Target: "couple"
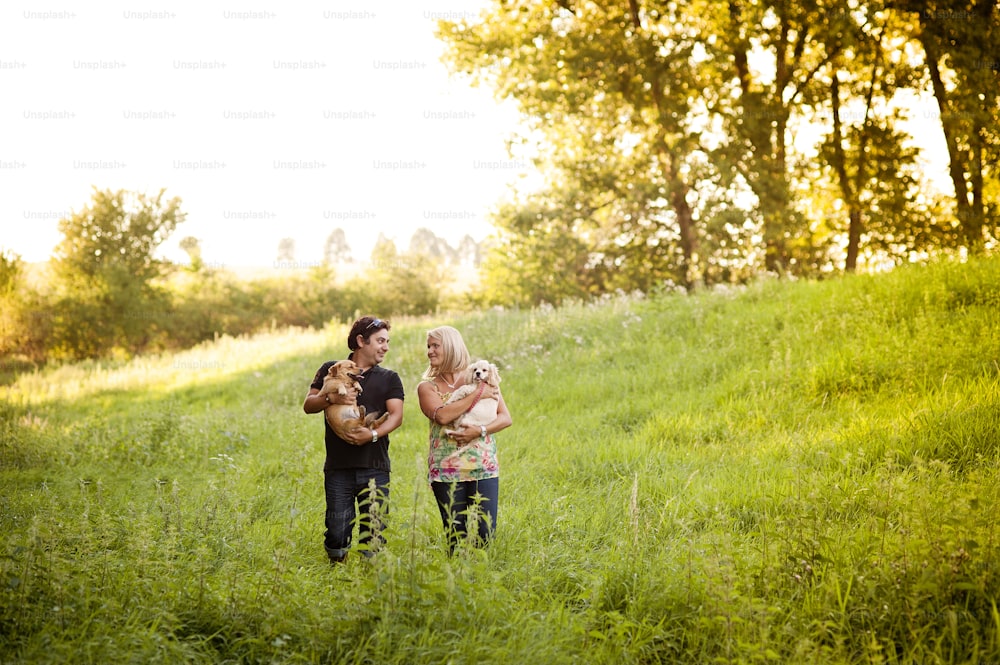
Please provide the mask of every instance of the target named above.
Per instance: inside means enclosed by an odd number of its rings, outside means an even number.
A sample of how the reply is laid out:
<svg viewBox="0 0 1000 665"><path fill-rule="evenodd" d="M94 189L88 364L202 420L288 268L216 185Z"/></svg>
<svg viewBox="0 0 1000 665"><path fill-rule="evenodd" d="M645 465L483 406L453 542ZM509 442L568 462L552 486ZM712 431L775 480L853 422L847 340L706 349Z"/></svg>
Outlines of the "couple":
<svg viewBox="0 0 1000 665"><path fill-rule="evenodd" d="M387 420L376 429L358 428L347 441L337 436L324 418L326 453L324 468L326 504L325 548L332 563L345 561L359 507L360 511L359 543L364 554L371 556L381 544L382 517L389 494L389 434L402 424L404 391L398 374L380 366L388 350L390 323L368 315L355 321L348 336L349 357L363 370L359 380L363 391L339 398L344 403L354 403L354 399L370 413L389 413ZM471 357L458 330L444 325L427 332L428 367L417 389L421 409L430 421L429 477L448 539L450 553L463 540L470 537L468 526L472 526L479 544L487 543L497 523L498 475L495 434L513 423L499 390L497 418L483 430L472 425L447 436L443 433L448 424L471 407L474 395L446 405L450 393L465 384L465 372ZM321 413L331 403L337 403L339 397L318 395L333 360L319 367L303 405L305 413Z"/></svg>

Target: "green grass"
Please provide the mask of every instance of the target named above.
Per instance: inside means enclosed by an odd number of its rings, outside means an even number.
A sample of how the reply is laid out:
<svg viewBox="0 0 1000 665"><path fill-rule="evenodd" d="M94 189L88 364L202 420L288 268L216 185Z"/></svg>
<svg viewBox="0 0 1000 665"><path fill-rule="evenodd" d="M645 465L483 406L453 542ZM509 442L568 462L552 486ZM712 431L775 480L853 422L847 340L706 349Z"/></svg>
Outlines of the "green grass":
<svg viewBox="0 0 1000 665"><path fill-rule="evenodd" d="M183 354L66 366L23 376L3 390L0 417L0 662L167 663L1000 663L1000 537L996 523L1000 421L1000 260L982 260L816 282L762 282L746 289L643 298L624 296L596 303L394 322L388 366L401 372L408 395L403 428L393 435L393 491L387 549L372 564L354 556L345 567L330 568L322 548L322 421L300 410L312 374L324 359L341 356L346 329L276 331L252 338L220 339ZM418 411L414 390L424 365L424 331L442 322L459 326L473 351L499 363L515 425L500 435L502 473L499 533L491 548L449 558L425 476L426 421Z"/></svg>

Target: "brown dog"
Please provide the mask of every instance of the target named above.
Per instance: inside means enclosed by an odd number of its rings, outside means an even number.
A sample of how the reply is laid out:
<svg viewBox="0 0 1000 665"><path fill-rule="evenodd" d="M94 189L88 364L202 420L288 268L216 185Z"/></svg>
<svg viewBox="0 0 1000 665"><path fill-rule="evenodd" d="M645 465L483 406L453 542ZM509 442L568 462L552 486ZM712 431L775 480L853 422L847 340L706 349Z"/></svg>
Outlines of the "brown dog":
<svg viewBox="0 0 1000 665"><path fill-rule="evenodd" d="M367 414L364 405L358 405L356 398L354 404L332 404L325 409L325 416L331 427L340 438L349 443L347 433L360 427L372 429L384 423L388 416L388 412L381 415ZM357 378L360 373L358 366L351 360L342 360L331 366L318 395L333 395L346 396L351 388L361 394L362 388Z"/></svg>

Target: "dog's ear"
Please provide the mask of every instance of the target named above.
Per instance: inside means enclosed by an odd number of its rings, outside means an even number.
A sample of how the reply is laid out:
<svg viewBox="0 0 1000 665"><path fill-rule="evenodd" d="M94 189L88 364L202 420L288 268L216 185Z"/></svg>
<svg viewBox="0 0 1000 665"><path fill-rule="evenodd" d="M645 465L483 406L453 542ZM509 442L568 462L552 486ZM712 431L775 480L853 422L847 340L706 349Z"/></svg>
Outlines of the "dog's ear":
<svg viewBox="0 0 1000 665"><path fill-rule="evenodd" d="M489 365L489 372L488 376L492 385L498 386L501 380L498 370L495 364L491 363Z"/></svg>

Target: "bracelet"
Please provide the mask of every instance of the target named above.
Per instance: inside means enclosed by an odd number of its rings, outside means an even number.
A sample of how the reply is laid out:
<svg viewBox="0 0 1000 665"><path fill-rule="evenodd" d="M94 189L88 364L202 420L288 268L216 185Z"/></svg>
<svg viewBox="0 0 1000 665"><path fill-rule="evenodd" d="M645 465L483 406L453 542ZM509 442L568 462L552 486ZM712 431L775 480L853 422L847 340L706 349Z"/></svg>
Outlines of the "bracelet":
<svg viewBox="0 0 1000 665"><path fill-rule="evenodd" d="M377 442L379 437L378 434L377 429L372 428L374 429L371 429L372 435L372 443L373 443Z"/></svg>
<svg viewBox="0 0 1000 665"><path fill-rule="evenodd" d="M438 411L444 407L444 405L442 404L434 409L431 419L433 423L438 421L436 420Z"/></svg>

